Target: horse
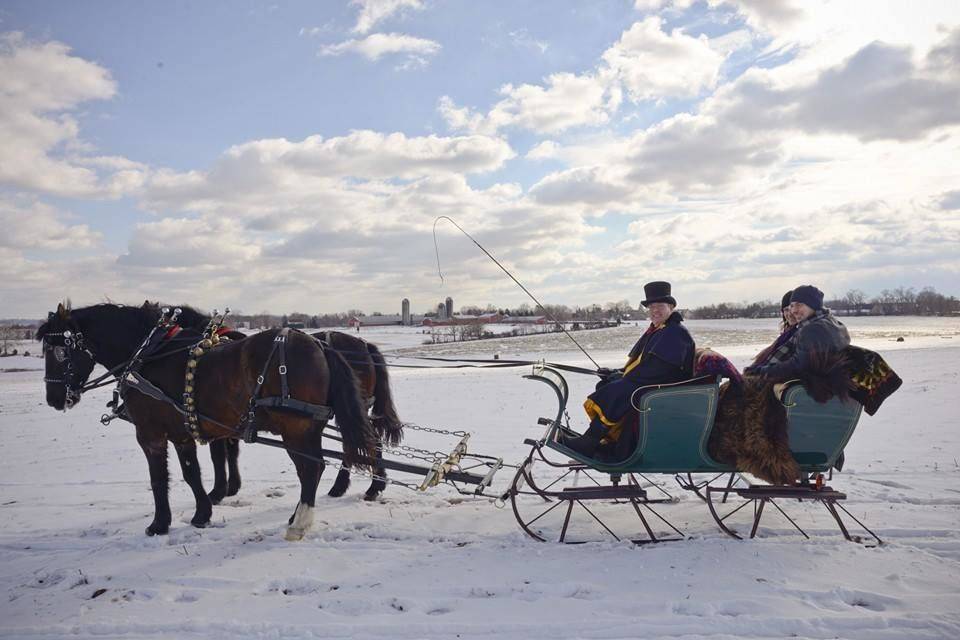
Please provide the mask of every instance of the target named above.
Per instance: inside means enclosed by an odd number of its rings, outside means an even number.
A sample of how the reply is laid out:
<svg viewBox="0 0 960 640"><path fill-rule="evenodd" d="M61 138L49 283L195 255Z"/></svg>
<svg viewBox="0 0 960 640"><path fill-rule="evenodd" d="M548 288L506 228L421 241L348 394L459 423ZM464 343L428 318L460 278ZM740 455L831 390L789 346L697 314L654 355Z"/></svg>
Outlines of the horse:
<svg viewBox="0 0 960 640"><path fill-rule="evenodd" d="M387 365L378 348L372 343L346 333L335 331L325 331L310 334L315 338L328 345L342 355L351 366L360 386L361 393L371 408L371 422L381 442L394 446L399 445L403 435L403 425L396 411L392 396ZM378 447L377 455L374 461L374 477L364 496L364 500L374 501L385 488L386 470L382 463L382 447ZM328 494L332 497L341 497L350 485L350 464L344 463L341 467L336 479Z"/></svg>
<svg viewBox="0 0 960 640"><path fill-rule="evenodd" d="M146 529L147 536L167 534L172 520L168 496L167 443L174 444L184 477L193 492L197 507L190 523L197 528L209 524L213 505L202 484L194 435L185 422L183 408L172 399L185 398L185 391L191 391L197 414L196 433L206 441L237 437L246 415L250 414L259 428L279 435L297 470L301 488L299 500L285 533L288 540L300 540L312 523L317 488L324 466L321 441L327 406L335 413L343 442L345 462L365 467L376 454L376 435L364 408L353 372L342 356L332 349L324 350L318 341L299 331L268 330L241 340L214 346L193 330L185 329L186 334L168 340L134 364L140 382L127 387L123 396L126 414L135 426L137 439L147 460L155 508L154 519ZM130 366L145 338L163 324L155 309L104 303L72 310L61 303L38 330L35 338L43 342L47 404L60 411L77 405L96 363L115 373ZM259 390L268 396L263 404L254 403ZM273 367L279 344L282 365ZM148 384L159 392L151 396Z"/></svg>
<svg viewBox="0 0 960 640"><path fill-rule="evenodd" d="M371 409L371 422L380 441L395 446L400 443L403 433L403 425L398 415L393 401L386 362L375 344L346 333L335 331L326 331L309 334L341 354L350 366L358 382L361 394ZM208 495L214 505L219 504L224 497L236 495L242 485L238 462L240 447L238 438L223 438L211 442L209 447L214 474L214 485ZM386 470L382 463L382 447L378 446L373 468L374 476L364 495L364 500L374 501L386 487ZM210 317L196 312L190 307L183 305L178 321L181 326L201 331L210 322ZM334 483L327 494L332 497L342 497L350 485L350 465L342 464ZM219 334L231 340L242 340L246 335L235 330ZM143 306L160 312L161 304L145 301Z"/></svg>

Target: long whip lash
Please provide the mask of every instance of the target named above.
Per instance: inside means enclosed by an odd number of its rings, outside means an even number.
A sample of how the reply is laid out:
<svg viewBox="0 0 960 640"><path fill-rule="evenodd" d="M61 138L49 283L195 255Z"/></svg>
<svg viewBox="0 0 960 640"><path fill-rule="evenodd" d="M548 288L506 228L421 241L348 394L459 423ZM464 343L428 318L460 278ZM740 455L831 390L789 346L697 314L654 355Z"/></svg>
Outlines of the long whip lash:
<svg viewBox="0 0 960 640"><path fill-rule="evenodd" d="M439 276L443 284L444 280L440 266L439 250L437 238L437 223L444 218L451 223L467 237L529 296L551 321L560 328L590 361L599 369L599 365L571 334L565 329L561 323L554 318L539 300L488 251L471 235L461 227L458 223L448 216L444 215L436 217L433 226L433 236Z"/></svg>

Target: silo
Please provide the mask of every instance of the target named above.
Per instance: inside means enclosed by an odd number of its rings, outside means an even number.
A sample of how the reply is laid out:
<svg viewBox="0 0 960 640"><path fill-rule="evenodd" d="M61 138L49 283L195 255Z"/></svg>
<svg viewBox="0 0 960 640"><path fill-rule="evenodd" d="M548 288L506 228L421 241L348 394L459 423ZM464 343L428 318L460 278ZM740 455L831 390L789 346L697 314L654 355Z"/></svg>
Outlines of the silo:
<svg viewBox="0 0 960 640"><path fill-rule="evenodd" d="M453 302L452 297L446 297L445 304L446 316L448 319L453 318L454 313Z"/></svg>
<svg viewBox="0 0 960 640"><path fill-rule="evenodd" d="M408 299L404 298L401 303L401 308L402 326L411 326L412 323L410 311L410 303Z"/></svg>

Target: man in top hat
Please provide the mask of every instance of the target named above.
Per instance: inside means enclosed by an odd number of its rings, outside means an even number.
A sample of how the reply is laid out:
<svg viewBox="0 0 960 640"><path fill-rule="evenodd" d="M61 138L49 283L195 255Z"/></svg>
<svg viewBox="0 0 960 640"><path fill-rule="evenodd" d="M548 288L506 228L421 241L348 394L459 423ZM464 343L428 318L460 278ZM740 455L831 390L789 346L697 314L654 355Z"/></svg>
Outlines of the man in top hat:
<svg viewBox="0 0 960 640"><path fill-rule="evenodd" d="M623 420L632 409L631 396L636 389L646 385L678 382L692 377L695 347L694 340L682 324L683 318L675 309L677 302L672 296L670 283L661 281L644 284L645 299L641 303L648 311L651 323L631 350L624 368L616 371L600 370L605 378L583 404L591 421L590 427L582 436L564 441L566 446L586 456L593 456L602 442L616 442L620 437Z"/></svg>
<svg viewBox="0 0 960 640"><path fill-rule="evenodd" d="M796 323L788 339L781 345L758 358L753 365L744 369L744 374L761 377L772 382L780 382L796 378L820 356L845 349L850 345L849 333L844 325L832 315L829 309L823 307L823 292L813 285L803 285L794 289L791 295L788 313Z"/></svg>

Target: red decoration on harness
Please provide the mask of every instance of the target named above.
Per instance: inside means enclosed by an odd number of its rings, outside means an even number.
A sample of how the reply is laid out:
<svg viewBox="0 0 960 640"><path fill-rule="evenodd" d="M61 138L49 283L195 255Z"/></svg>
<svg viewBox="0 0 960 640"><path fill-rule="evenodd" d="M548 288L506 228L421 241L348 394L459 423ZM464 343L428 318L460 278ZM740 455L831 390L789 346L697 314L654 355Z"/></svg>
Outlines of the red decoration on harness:
<svg viewBox="0 0 960 640"><path fill-rule="evenodd" d="M179 333L183 329L178 325L173 325L167 332L164 336L164 340L168 340L171 339Z"/></svg>
<svg viewBox="0 0 960 640"><path fill-rule="evenodd" d="M216 332L216 335L221 336L222 336L233 331L230 327L222 326L224 327L220 327Z"/></svg>

